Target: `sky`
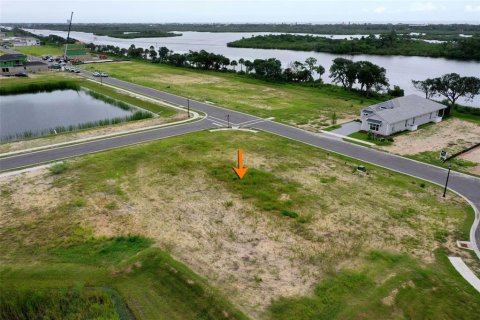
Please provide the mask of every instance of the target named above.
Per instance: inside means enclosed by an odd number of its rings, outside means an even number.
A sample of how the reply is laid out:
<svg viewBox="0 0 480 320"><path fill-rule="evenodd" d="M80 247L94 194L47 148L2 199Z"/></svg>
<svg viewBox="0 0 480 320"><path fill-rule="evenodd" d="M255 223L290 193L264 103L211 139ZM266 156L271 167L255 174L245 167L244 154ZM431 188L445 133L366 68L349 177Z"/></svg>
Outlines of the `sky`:
<svg viewBox="0 0 480 320"><path fill-rule="evenodd" d="M22 22L53 23L66 22L70 15L70 11L74 11L74 22L81 23L137 22L154 23L186 22L199 23L229 22L234 23L250 22L273 23L284 23L383 22L436 23L448 22L457 23L461 22L480 24L480 0L433 0L429 1L397 0L274 0L157 0L144 1L108 0L85 1L71 0L53 1L41 0L0 0L0 23Z"/></svg>

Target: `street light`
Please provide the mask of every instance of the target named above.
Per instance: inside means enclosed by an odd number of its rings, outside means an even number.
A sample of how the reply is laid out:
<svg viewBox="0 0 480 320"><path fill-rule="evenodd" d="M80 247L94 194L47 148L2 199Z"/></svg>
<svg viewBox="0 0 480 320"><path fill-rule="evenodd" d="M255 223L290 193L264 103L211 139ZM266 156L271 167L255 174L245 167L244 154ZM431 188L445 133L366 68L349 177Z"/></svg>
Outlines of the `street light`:
<svg viewBox="0 0 480 320"><path fill-rule="evenodd" d="M189 99L187 99L187 117L190 118L190 110L189 103Z"/></svg>
<svg viewBox="0 0 480 320"><path fill-rule="evenodd" d="M444 190L443 196L445 199L448 184L450 172L451 170L451 164L448 168L448 171L446 180Z"/></svg>

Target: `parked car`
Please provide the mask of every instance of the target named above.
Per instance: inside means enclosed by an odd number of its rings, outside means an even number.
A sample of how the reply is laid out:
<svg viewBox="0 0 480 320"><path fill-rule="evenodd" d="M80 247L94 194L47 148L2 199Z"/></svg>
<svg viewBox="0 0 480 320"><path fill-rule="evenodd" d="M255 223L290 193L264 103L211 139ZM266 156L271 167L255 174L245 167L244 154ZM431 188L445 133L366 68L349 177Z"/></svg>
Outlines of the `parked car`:
<svg viewBox="0 0 480 320"><path fill-rule="evenodd" d="M93 75L95 77L99 77L102 75L98 72L94 72Z"/></svg>
<svg viewBox="0 0 480 320"><path fill-rule="evenodd" d="M74 72L76 73L80 73L82 72L78 69L74 69Z"/></svg>
<svg viewBox="0 0 480 320"><path fill-rule="evenodd" d="M50 59L49 57L48 62L54 62L54 61L51 57Z"/></svg>
<svg viewBox="0 0 480 320"><path fill-rule="evenodd" d="M17 77L28 77L28 74L26 73L20 72L22 73L18 73L14 75Z"/></svg>
<svg viewBox="0 0 480 320"><path fill-rule="evenodd" d="M55 69L61 69L61 68L60 64L54 64L50 66L52 67L50 68Z"/></svg>
<svg viewBox="0 0 480 320"><path fill-rule="evenodd" d="M70 71L70 67L66 66L64 68L65 71Z"/></svg>
<svg viewBox="0 0 480 320"><path fill-rule="evenodd" d="M108 77L108 74L103 72L99 74L101 75L99 76L104 77Z"/></svg>

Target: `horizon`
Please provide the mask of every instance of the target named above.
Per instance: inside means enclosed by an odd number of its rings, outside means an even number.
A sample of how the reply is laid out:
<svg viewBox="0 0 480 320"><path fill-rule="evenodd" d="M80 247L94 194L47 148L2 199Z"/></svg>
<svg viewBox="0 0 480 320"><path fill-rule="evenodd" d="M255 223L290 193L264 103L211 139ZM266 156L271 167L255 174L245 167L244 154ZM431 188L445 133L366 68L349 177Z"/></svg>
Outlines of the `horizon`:
<svg viewBox="0 0 480 320"><path fill-rule="evenodd" d="M0 23L64 23L69 17L71 11L75 12L74 23L190 23L201 24L214 22L231 24L262 23L268 24L275 23L326 24L349 23L405 23L438 24L480 24L480 0L460 0L455 2L443 0L418 1L412 0L362 0L358 1L346 0L335 1L329 0L302 0L298 1L286 0L277 1L267 0L254 1L250 0L225 1L213 0L182 0L176 1L166 0L116 1L110 0L90 1L66 0L62 1L56 0L45 1L37 0L1 0L0 5Z"/></svg>

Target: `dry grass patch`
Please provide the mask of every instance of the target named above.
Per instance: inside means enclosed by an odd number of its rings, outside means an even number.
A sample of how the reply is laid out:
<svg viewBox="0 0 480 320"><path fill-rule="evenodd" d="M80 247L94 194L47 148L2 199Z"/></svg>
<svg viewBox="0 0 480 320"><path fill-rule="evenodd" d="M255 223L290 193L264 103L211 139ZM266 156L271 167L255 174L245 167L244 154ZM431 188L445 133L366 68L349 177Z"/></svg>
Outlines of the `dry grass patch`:
<svg viewBox="0 0 480 320"><path fill-rule="evenodd" d="M400 135L395 137L395 141L392 145L381 147L385 150L402 155L411 155L429 151L438 151L445 150L450 154L458 152L480 142L480 126L474 123L468 121L452 118L443 121L437 124L433 124L415 131Z"/></svg>

